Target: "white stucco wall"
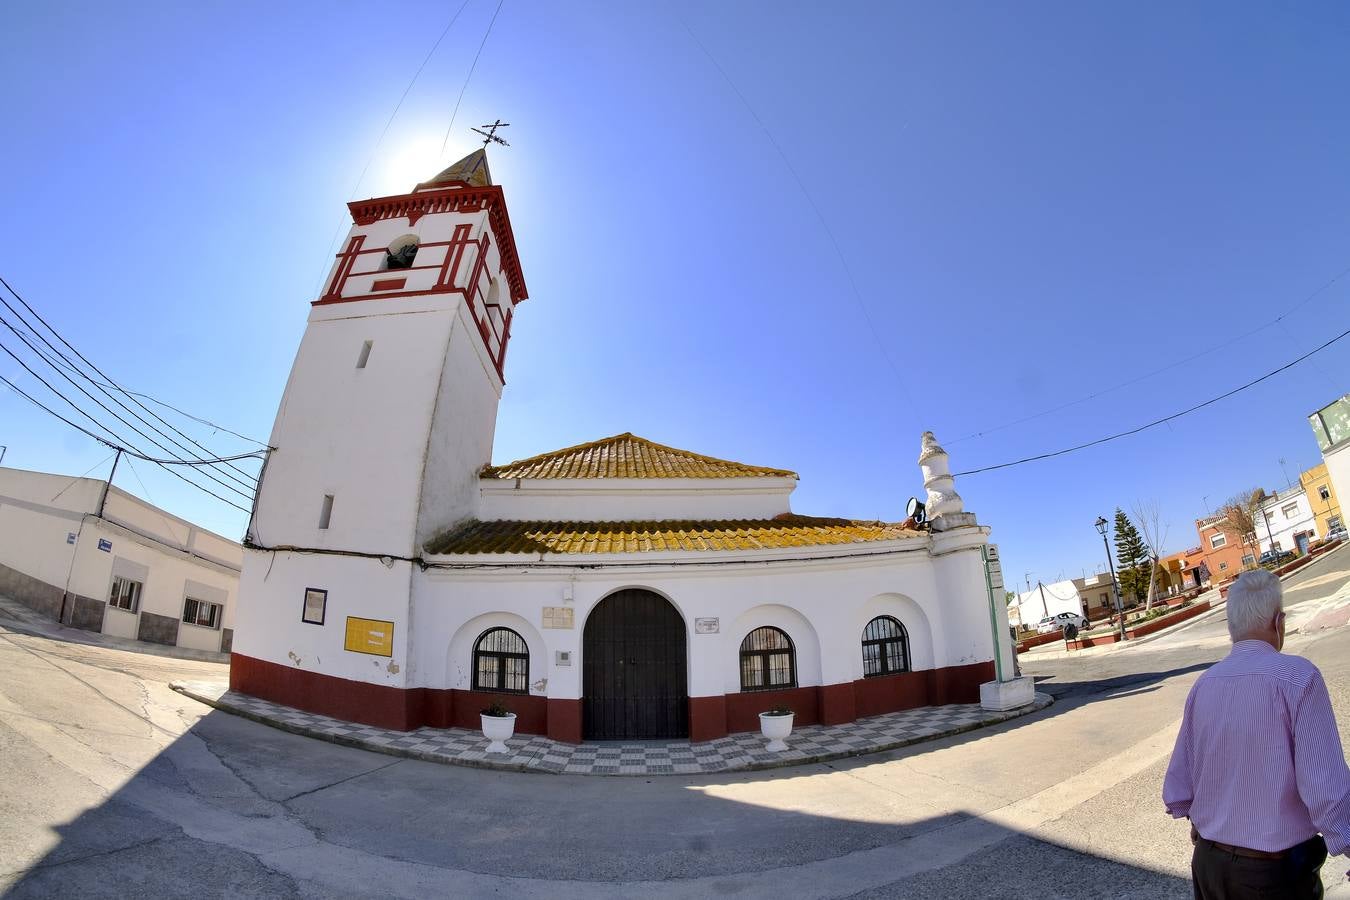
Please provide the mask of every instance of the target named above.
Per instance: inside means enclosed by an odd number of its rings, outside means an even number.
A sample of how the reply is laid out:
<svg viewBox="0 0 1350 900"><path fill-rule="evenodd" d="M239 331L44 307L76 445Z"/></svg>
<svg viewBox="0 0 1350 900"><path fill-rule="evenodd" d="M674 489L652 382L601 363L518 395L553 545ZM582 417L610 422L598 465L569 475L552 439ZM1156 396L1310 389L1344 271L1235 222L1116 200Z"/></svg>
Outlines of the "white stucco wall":
<svg viewBox="0 0 1350 900"><path fill-rule="evenodd" d="M408 604L410 563L394 561L388 568L378 560L281 552L247 551L239 592L245 601L239 604L234 652L270 662L349 679L394 687L407 686L409 656L408 645L413 628ZM344 650L346 622L348 616L394 622L393 656L385 657ZM301 622L306 588L328 590L324 625Z"/></svg>
<svg viewBox="0 0 1350 900"><path fill-rule="evenodd" d="M112 609L105 610L103 632L120 637L137 638L140 614L146 611L179 620L179 645L219 651L223 629L233 627L239 575L237 567L226 564L241 557L240 545L201 529L113 486L108 492L104 520L94 515L105 484L95 479L76 479L50 474L0 468L0 563L56 588L104 602L109 598L113 575L119 565L143 584L139 608L135 613ZM185 635L181 621L187 585L198 584L211 593L201 598L224 604L220 629L195 629L205 633ZM196 556L200 544L211 558ZM66 540L71 533L77 535L74 545Z"/></svg>
<svg viewBox="0 0 1350 900"><path fill-rule="evenodd" d="M583 635L587 615L606 596L629 587L649 590L667 598L684 617L689 655L688 678L691 697L739 692L739 644L754 627L773 624L787 632L796 646L798 686L840 683L862 678L861 635L869 619L884 614L899 618L909 634L913 669L930 669L992 660L994 648L978 534L971 549L930 559L927 538L906 542L913 548L886 556L701 567L655 564L640 570L520 569L431 570L413 573L413 617L416 627L411 686L469 689L472 641L487 628L502 625L519 631L530 646L532 692L565 699L581 698ZM571 607L573 629L543 628L543 607ZM695 618L718 617L718 633L696 634ZM745 558L746 554L683 554L680 561ZM556 666L556 652L571 651L570 666Z"/></svg>
<svg viewBox="0 0 1350 900"><path fill-rule="evenodd" d="M411 555L424 456L442 367L460 299L455 294L387 301L361 301L313 308L271 435L272 451L264 473L253 530L253 539L261 544L356 549L406 556ZM324 495L335 497L328 529L318 527ZM366 367L356 368L362 345L373 341Z"/></svg>
<svg viewBox="0 0 1350 900"><path fill-rule="evenodd" d="M797 482L790 477L694 479L486 479L480 480L481 499L478 517L485 520L547 521L601 521L767 519L790 511L789 497Z"/></svg>

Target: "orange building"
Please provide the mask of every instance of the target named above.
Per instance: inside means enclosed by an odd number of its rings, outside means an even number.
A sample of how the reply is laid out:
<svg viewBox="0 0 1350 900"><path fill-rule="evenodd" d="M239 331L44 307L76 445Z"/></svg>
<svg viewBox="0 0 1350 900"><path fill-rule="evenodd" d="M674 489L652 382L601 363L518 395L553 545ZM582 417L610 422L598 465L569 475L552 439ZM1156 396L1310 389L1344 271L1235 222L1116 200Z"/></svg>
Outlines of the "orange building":
<svg viewBox="0 0 1350 900"><path fill-rule="evenodd" d="M1239 534L1230 526L1226 517L1219 515L1196 520L1196 526L1200 541L1200 552L1209 574L1209 580L1216 586L1236 578L1244 569L1256 567L1255 545L1243 543Z"/></svg>
<svg viewBox="0 0 1350 900"><path fill-rule="evenodd" d="M1158 561L1158 576L1157 589L1159 596L1168 596L1180 593L1189 589L1203 586L1212 576L1208 567L1204 565L1206 558L1202 547L1197 546L1193 548L1163 557Z"/></svg>

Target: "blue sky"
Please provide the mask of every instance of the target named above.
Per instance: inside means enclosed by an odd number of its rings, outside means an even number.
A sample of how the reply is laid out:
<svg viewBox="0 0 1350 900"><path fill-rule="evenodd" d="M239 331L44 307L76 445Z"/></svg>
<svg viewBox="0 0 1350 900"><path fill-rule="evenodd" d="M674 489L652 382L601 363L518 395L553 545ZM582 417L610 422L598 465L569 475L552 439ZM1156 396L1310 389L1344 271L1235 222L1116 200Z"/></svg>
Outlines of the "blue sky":
<svg viewBox="0 0 1350 900"><path fill-rule="evenodd" d="M1350 274L1307 299L1350 267L1350 9L1338 4L834 4L727 3L561 4L505 0L443 155L439 152L451 111L496 3L470 0L377 146L386 119L459 2L443 4L31 4L9 9L0 88L8 135L0 145L0 273L77 346L117 380L247 434L265 438L349 198L400 193L475 146L467 127L502 117L513 147L492 152L493 176L505 188L531 298L517 313L494 455L499 462L625 431L701 452L800 472L796 512L897 520L921 486L916 461L921 431L933 428L959 471L1059 448L1161 417L1248 381L1350 328ZM1178 422L1078 454L960 479L958 489L1000 543L1009 579L1072 577L1102 561L1093 519L1140 500L1157 500L1174 550L1196 544L1192 519L1244 487L1270 488L1320 460L1305 415L1350 390L1350 337L1280 377ZM0 438L7 465L80 474L109 452L0 390ZM233 537L246 517L145 464L117 484ZM192 433L222 453L247 445L199 426ZM4 356L0 373L29 388L35 384Z"/></svg>

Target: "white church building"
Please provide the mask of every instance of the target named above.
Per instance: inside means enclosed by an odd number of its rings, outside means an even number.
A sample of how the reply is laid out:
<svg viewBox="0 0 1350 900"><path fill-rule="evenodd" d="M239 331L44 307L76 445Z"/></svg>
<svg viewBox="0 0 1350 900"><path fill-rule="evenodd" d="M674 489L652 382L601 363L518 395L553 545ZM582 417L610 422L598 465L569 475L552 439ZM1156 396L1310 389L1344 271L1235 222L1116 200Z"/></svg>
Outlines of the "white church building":
<svg viewBox="0 0 1350 900"><path fill-rule="evenodd" d="M491 456L506 353L515 313L528 296L502 189L493 184L481 149L405 195L349 203L354 225L309 319L277 416L246 545L231 666L233 689L302 709L387 728L477 726L480 710L497 700L517 714L516 730L565 741L688 738L699 742L758 727L757 714L779 704L793 708L797 725L833 724L906 708L981 700L1005 707L1031 701L1029 682L1015 680L1005 604L995 597L986 560L988 530L962 509L943 451L928 433L918 447L929 521L881 522L802 516L791 512L792 471L717 459L625 433L494 467Z"/></svg>

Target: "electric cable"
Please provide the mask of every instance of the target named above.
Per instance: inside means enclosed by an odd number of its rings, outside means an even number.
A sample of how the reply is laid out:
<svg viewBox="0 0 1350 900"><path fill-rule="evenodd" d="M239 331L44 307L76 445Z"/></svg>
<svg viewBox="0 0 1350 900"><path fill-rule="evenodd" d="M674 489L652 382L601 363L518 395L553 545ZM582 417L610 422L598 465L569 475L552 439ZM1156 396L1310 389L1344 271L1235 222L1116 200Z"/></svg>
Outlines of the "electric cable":
<svg viewBox="0 0 1350 900"><path fill-rule="evenodd" d="M42 378L25 362L7 346L0 342L0 349L17 361L25 370L38 379L54 394L118 441L125 443L125 439L88 413ZM91 394L57 367L56 372L97 405L124 425L159 449L167 451L172 455L172 451L127 421ZM203 470L200 474L246 499L251 499L251 494L217 478L211 471ZM7 321L0 317L0 322L20 336L21 340L32 349L31 345L24 336L12 327ZM198 459L194 461L206 465L214 464L204 459ZM178 462L187 462L180 458L174 457Z"/></svg>
<svg viewBox="0 0 1350 900"><path fill-rule="evenodd" d="M115 397L90 376L80 369L16 310L4 297L0 295L0 302L28 329L57 355L63 359L83 378L91 382L106 396L140 421L191 457L202 459L198 455ZM119 390L120 386L79 351L55 329L1 276L0 283L50 332L76 355L83 362ZM175 432L205 452L214 453L151 410L138 400L131 398L133 402ZM44 356L6 320L0 315L0 320L39 356ZM161 448L171 453L175 452L127 423L131 427ZM227 472L221 473L247 488L252 487ZM252 478L250 474L236 466L230 466L237 474Z"/></svg>
<svg viewBox="0 0 1350 900"><path fill-rule="evenodd" d="M198 484L183 476L172 467L177 466L196 467L201 464L178 460L156 459L127 447L102 438L50 408L17 386L5 376L0 375L0 380L13 391L44 411L99 443L114 450L121 450L126 455L159 465L190 485L245 513L250 511L207 488ZM256 458L261 454L255 452L231 457L222 457L219 461L237 460L251 457Z"/></svg>
<svg viewBox="0 0 1350 900"><path fill-rule="evenodd" d="M1017 466L1030 462L1057 457L1126 437L1185 416L1242 392L1287 370L1350 335L1350 329L1341 333L1300 357L1247 383L1218 396L1209 399L1181 411L1133 428L1070 447L994 465L981 467L952 474L955 478Z"/></svg>
<svg viewBox="0 0 1350 900"><path fill-rule="evenodd" d="M441 152L443 156L461 104L489 36L505 0L498 0L497 6L490 21L470 67L452 113L442 145Z"/></svg>
<svg viewBox="0 0 1350 900"><path fill-rule="evenodd" d="M469 3L469 0L464 1L442 31L405 88L384 126L359 176L350 193L350 197L356 197L362 183L401 107L423 71L450 30ZM324 274L331 265L330 259L334 256L337 243L348 217L344 216L340 219L330 244L330 248L314 290L316 295L322 290Z"/></svg>
<svg viewBox="0 0 1350 900"><path fill-rule="evenodd" d="M1270 321L1225 342L1147 373L1046 410L948 441L944 441L944 445L949 447L967 440L983 437L1053 414L1135 384L1217 352L1278 324L1350 274L1350 268L1346 268L1334 277L1313 291L1292 307Z"/></svg>
<svg viewBox="0 0 1350 900"><path fill-rule="evenodd" d="M839 243L823 212L806 187L805 183L772 133L726 71L689 26L677 13L676 17L694 42L713 65L759 127L788 170L801 193L816 216L831 245L848 282L854 300L862 314L863 320L910 408L911 414L918 415L917 407L904 378L881 337Z"/></svg>

